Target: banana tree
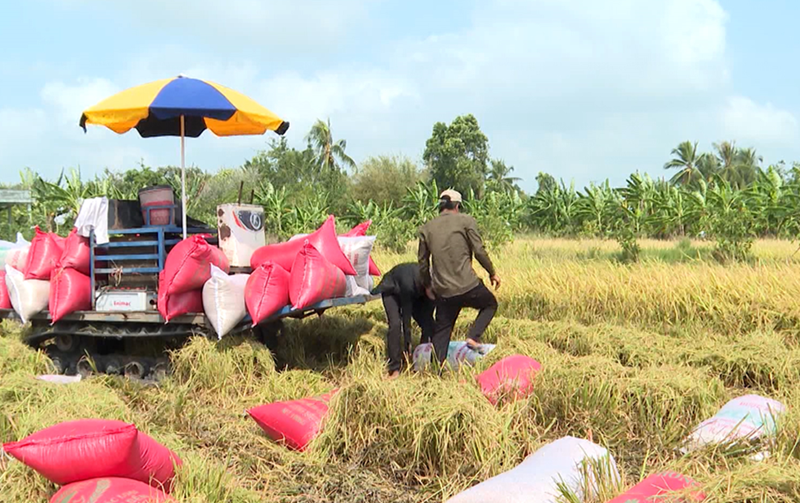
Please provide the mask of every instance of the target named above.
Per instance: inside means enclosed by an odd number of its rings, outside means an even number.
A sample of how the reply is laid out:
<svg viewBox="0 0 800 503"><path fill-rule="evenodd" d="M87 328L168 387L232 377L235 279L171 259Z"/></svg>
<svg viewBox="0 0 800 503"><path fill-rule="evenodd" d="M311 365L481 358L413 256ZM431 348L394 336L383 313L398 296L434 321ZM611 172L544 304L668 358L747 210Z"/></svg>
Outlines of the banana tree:
<svg viewBox="0 0 800 503"><path fill-rule="evenodd" d="M602 235L610 229L611 217L615 213L618 201L615 191L611 189L607 179L603 184L599 185L592 183L582 191L584 192L578 194L578 199L576 207L576 216L581 220L588 222L594 230Z"/></svg>
<svg viewBox="0 0 800 503"><path fill-rule="evenodd" d="M407 194L403 200L406 216L415 226L421 226L436 215L436 207L439 195L439 189L436 182L433 180L427 183L418 182L414 188L408 190Z"/></svg>

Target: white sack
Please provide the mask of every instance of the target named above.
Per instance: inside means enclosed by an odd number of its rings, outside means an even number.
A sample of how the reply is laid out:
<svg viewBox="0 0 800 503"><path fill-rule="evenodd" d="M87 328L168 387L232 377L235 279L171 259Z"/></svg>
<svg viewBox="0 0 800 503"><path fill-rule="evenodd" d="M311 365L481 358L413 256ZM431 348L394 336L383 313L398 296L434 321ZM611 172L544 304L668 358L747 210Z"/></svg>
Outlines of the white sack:
<svg viewBox="0 0 800 503"><path fill-rule="evenodd" d="M587 440L570 437L564 437L541 448L529 456L517 467L487 480L451 498L447 503L556 503L560 495L558 484L563 482L581 501L593 495L583 495L581 482L584 478L581 469L582 461L600 460L608 455L612 478L618 480L619 476L614 459L606 449ZM596 487L589 488L593 493L597 491Z"/></svg>
<svg viewBox="0 0 800 503"><path fill-rule="evenodd" d="M242 321L247 314L244 295L246 285L249 275L243 274L229 275L212 264L211 269L211 277L205 284L203 288L203 304L205 313L217 334L219 339L226 335Z"/></svg>
<svg viewBox="0 0 800 503"><path fill-rule="evenodd" d="M448 348L447 361L453 370L458 370L462 363L470 366L474 366L477 360L489 353L496 347L492 344L482 344L480 352L472 350L465 341L451 341ZM430 365L433 354L433 343L425 343L416 347L413 353L414 370L421 371L425 369Z"/></svg>
<svg viewBox="0 0 800 503"><path fill-rule="evenodd" d="M776 432L775 420L785 411L785 405L775 400L756 395L747 395L732 400L727 403L713 416L700 424L689 436L686 440L683 450L685 452L711 445L731 443L741 440L755 440L764 436L773 436Z"/></svg>
<svg viewBox="0 0 800 503"><path fill-rule="evenodd" d="M16 243L4 242L6 241L0 242L0 259L1 257L0 265L3 264L10 266L22 272L26 264L31 243L24 239L24 237L18 232Z"/></svg>
<svg viewBox="0 0 800 503"><path fill-rule="evenodd" d="M20 317L23 323L29 321L31 317L47 309L49 301L50 285L50 281L36 280L25 280L23 273L7 265L6 266L6 284L13 308Z"/></svg>
<svg viewBox="0 0 800 503"><path fill-rule="evenodd" d="M346 286L345 297L366 296L370 295L370 291L358 285L356 277L352 276L345 276Z"/></svg>

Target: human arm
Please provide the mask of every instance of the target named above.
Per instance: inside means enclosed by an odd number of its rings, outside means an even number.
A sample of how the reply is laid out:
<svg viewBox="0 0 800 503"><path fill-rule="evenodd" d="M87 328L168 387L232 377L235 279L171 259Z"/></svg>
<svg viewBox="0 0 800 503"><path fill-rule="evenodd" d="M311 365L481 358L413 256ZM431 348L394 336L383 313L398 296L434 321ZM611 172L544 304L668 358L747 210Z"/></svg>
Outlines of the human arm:
<svg viewBox="0 0 800 503"><path fill-rule="evenodd" d="M489 275L491 283L496 289L500 287L500 281L490 257L484 246L483 242L474 219L470 218L466 227L466 235L471 249L476 259Z"/></svg>

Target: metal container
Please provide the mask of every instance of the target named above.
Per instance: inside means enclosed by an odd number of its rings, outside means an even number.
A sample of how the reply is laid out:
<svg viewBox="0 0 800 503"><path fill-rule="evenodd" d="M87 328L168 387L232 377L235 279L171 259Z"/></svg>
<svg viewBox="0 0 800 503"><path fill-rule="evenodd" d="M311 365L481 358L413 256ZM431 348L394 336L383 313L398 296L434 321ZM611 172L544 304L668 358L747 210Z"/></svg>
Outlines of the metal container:
<svg viewBox="0 0 800 503"><path fill-rule="evenodd" d="M218 230L219 246L225 254L229 261L231 267L240 268L250 266L250 259L254 251L266 244L264 229L264 212L262 206L237 204L224 204L218 206L217 212L218 218Z"/></svg>

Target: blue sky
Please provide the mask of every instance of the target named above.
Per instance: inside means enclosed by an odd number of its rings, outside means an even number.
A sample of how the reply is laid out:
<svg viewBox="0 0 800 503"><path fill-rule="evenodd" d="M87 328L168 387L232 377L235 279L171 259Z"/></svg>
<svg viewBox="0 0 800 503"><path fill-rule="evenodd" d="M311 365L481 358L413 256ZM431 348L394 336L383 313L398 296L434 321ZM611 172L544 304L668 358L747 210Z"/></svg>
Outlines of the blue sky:
<svg viewBox="0 0 800 503"><path fill-rule="evenodd" d="M80 166L86 176L108 167L117 170L135 167L140 159L152 166L179 163L179 142L171 138L141 140L135 132L120 136L96 126L85 135L77 125L82 110L113 93L140 83L180 74L213 80L248 94L292 124L288 140L299 147L315 118L330 118L335 136L348 139L348 152L358 161L377 154L404 154L419 161L434 121L449 121L459 114L474 113L490 140L491 155L514 166L526 189L534 189L536 172L545 171L580 185L609 178L619 184L635 169L659 176L674 145L689 138L709 150L713 141L736 140L738 145L755 147L769 162L800 160L800 90L798 86L796 20L800 18L800 4L786 0L747 1L743 0L441 0L435 1L345 0L295 0L288 2L249 0L137 0L29 0L6 5L0 23L0 155L0 182L14 182L25 165L53 178L64 168ZM269 137L218 138L207 132L200 139L187 141L187 162L211 170L237 166L265 147Z"/></svg>

